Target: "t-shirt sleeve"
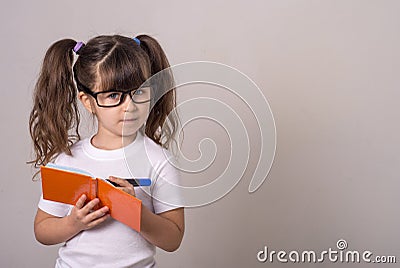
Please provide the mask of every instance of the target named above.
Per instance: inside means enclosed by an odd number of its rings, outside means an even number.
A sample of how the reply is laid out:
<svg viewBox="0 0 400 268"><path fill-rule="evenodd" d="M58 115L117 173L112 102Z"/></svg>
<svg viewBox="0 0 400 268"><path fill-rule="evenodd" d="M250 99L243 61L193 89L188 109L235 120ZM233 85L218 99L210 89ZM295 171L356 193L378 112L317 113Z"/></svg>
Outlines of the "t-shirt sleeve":
<svg viewBox="0 0 400 268"><path fill-rule="evenodd" d="M173 157L169 157L169 158L165 160L157 171L156 180L152 192L152 197L154 210L155 214L158 214L184 206L184 201L182 192L181 187L181 178L179 170L177 168L177 163Z"/></svg>
<svg viewBox="0 0 400 268"><path fill-rule="evenodd" d="M63 217L68 215L70 211L73 206L71 205L53 201L47 200L43 198L43 194L42 193L38 204L38 208L47 213L58 217ZM58 155L54 161L55 164L59 164L60 159L63 155Z"/></svg>
<svg viewBox="0 0 400 268"><path fill-rule="evenodd" d="M70 211L73 206L71 205L53 201L47 200L43 198L43 193L39 201L38 208L47 213L58 217L63 217L68 215Z"/></svg>

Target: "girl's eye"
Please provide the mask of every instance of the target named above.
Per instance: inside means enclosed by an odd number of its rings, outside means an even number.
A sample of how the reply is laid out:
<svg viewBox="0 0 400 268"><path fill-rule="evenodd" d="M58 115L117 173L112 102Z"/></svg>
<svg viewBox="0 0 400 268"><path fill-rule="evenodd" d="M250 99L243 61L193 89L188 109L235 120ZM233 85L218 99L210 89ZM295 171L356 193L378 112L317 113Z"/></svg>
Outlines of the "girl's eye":
<svg viewBox="0 0 400 268"><path fill-rule="evenodd" d="M116 92L112 93L111 93L107 95L107 98L112 99L118 99L120 95L120 93L114 93Z"/></svg>
<svg viewBox="0 0 400 268"><path fill-rule="evenodd" d="M139 95L143 94L143 90L139 89L135 91L135 95Z"/></svg>

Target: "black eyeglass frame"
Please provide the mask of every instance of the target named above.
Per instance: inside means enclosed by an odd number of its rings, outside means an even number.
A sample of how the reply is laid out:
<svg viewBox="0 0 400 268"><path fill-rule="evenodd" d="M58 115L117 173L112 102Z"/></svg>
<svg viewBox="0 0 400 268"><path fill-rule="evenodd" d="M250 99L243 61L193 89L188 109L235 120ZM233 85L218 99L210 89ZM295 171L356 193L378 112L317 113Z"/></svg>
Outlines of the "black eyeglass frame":
<svg viewBox="0 0 400 268"><path fill-rule="evenodd" d="M78 82L77 83L78 89L88 94L93 97L96 101L96 102L99 107L108 108L116 107L122 104L124 101L127 94L131 97L132 102L136 103L137 104L141 104L146 103L151 101L153 97L152 96L151 91L150 94L151 94L150 99L145 101L139 102L133 100L133 96L138 89L140 89L140 88L129 90L120 90L112 89L104 91L98 92L92 92L90 89ZM107 93L110 92L117 92L122 93L122 95L118 103L114 105L108 106L110 105L100 105L97 98L97 95L103 93ZM149 87L150 89L150 86L141 86L146 88Z"/></svg>

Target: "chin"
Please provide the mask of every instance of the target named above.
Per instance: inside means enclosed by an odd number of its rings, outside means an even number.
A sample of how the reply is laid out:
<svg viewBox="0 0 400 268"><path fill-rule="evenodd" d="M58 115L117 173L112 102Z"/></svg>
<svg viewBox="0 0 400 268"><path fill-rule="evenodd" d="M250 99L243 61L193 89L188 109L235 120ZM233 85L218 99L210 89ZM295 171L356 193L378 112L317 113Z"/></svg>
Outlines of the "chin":
<svg viewBox="0 0 400 268"><path fill-rule="evenodd" d="M138 130L139 132L140 127L139 126L135 126L131 125L133 126L124 126L122 130L122 136L125 137L129 137L135 135Z"/></svg>
<svg viewBox="0 0 400 268"><path fill-rule="evenodd" d="M134 130L130 130L128 131L124 130L121 134L121 135L124 139L125 136L126 138L129 137L134 136L136 133L137 132L140 130L138 129Z"/></svg>

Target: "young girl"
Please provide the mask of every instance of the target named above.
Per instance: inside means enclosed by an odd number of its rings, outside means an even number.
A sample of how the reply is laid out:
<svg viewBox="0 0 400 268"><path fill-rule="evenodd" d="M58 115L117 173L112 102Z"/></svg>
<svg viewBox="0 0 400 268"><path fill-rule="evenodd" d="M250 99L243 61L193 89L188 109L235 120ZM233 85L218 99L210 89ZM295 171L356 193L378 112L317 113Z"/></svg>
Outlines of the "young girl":
<svg viewBox="0 0 400 268"><path fill-rule="evenodd" d="M69 39L60 40L52 45L46 53L34 94L34 106L30 116L30 130L34 146L35 158L32 162L36 167L52 162L60 165L86 170L98 178L108 178L119 185L120 189L142 200L141 229L140 233L109 217L109 207L101 207L97 209L98 199L88 201L86 196L82 195L74 206L46 200L41 197L34 223L35 238L42 244L49 245L64 243L59 252L55 267L155 267L155 246L170 252L178 250L184 234L184 211L180 194L176 187L168 187L172 184L179 184L179 175L175 167L171 163L171 155L167 149L172 141L176 130L177 120L174 115L175 101L175 90L164 90L161 97L162 86L141 86L149 77L169 67L168 61L159 43L147 34L131 38L115 35L95 37L85 44ZM79 118L77 99L81 101L83 105L97 120L97 132L92 137L81 140L78 130ZM130 177L149 177L152 181L150 186L134 187L124 179ZM77 58L73 66L74 52Z"/></svg>

